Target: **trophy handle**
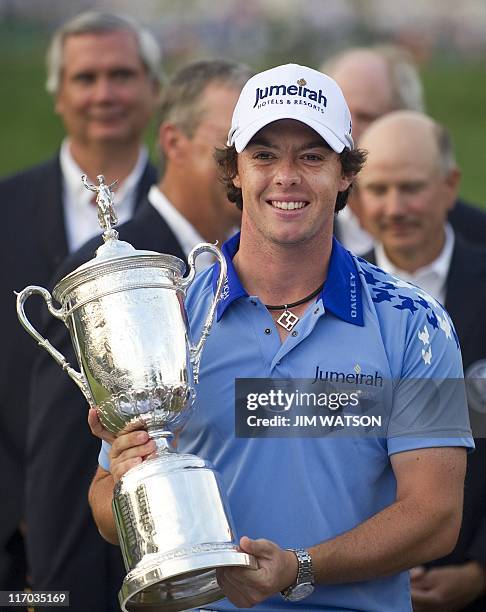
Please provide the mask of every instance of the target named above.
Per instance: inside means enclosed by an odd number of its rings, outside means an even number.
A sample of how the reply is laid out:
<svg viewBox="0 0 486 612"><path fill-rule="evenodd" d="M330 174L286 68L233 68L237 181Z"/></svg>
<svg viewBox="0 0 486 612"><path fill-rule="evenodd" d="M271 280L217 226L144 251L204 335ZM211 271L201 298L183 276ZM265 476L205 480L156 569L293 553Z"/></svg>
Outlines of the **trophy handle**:
<svg viewBox="0 0 486 612"><path fill-rule="evenodd" d="M217 305L220 298L224 283L226 278L227 268L226 261L219 248L212 244L208 243L201 243L193 248L188 256L189 273L188 276L182 279L182 286L185 292L194 279L196 273L195 268L195 258L204 252L210 252L217 258L220 268L218 280L215 294L202 329L200 338L196 345L190 347L191 362L193 370L194 383L198 383L200 360L203 347L208 336L213 323Z"/></svg>
<svg viewBox="0 0 486 612"><path fill-rule="evenodd" d="M17 314L20 322L24 328L36 341L41 347L45 349L71 378L81 390L90 405L94 404L87 382L84 375L72 368L62 354L46 339L36 330L30 322L24 310L24 305L27 299L32 295L39 294L45 301L51 315L65 323L65 314L63 308L57 309L52 305L52 296L45 288L37 286L28 286L19 293L15 292L17 296Z"/></svg>

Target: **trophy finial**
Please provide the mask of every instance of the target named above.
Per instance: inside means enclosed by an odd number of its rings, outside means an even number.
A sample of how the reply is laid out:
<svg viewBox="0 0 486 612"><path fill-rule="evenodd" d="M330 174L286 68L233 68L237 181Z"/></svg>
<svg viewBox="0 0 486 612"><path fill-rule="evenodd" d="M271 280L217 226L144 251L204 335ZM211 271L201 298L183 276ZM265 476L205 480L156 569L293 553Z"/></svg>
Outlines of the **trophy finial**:
<svg viewBox="0 0 486 612"><path fill-rule="evenodd" d="M111 189L119 180L114 181L109 185L105 185L105 179L103 175L97 175L98 185L92 185L87 182L87 175L83 174L80 178L87 189L97 194L96 199L96 203L98 211L98 219L101 227L104 229L103 238L105 242L110 239L118 239L118 232L112 228L118 221L114 206L114 194Z"/></svg>

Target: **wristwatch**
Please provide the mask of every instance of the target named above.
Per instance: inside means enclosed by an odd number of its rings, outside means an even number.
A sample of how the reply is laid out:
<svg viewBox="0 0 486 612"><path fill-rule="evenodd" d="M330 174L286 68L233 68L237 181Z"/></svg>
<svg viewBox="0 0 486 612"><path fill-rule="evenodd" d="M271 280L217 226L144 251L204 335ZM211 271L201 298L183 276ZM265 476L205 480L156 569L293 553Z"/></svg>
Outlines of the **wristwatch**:
<svg viewBox="0 0 486 612"><path fill-rule="evenodd" d="M304 549L285 549L292 551L296 555L298 562L298 570L296 582L281 592L281 596L287 601L295 602L303 599L311 594L314 590L314 578L312 566L312 559L309 553Z"/></svg>

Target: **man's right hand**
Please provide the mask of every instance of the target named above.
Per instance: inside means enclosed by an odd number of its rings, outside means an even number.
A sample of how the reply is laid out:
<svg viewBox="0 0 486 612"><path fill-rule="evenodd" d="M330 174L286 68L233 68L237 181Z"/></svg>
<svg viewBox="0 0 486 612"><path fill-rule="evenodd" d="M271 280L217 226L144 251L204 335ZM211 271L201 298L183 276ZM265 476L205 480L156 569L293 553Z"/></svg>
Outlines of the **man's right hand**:
<svg viewBox="0 0 486 612"><path fill-rule="evenodd" d="M91 430L94 435L111 444L111 449L109 453L110 463L110 472L115 484L130 469L141 463L147 457L155 451L156 447L154 440L151 439L147 431L140 429L140 424L130 424L116 436L105 429L101 423L95 408L90 408L88 416L88 420Z"/></svg>
<svg viewBox="0 0 486 612"><path fill-rule="evenodd" d="M115 435L108 431L102 424L99 418L98 413L96 407L90 407L88 414L88 423L90 427L92 433L97 437L109 443L109 444L113 444L115 439Z"/></svg>
<svg viewBox="0 0 486 612"><path fill-rule="evenodd" d="M110 471L115 483L129 470L137 465L141 464L143 460L156 450L156 445L154 440L150 438L148 432L144 430L138 430L136 431L122 431L113 442L109 455L110 459Z"/></svg>

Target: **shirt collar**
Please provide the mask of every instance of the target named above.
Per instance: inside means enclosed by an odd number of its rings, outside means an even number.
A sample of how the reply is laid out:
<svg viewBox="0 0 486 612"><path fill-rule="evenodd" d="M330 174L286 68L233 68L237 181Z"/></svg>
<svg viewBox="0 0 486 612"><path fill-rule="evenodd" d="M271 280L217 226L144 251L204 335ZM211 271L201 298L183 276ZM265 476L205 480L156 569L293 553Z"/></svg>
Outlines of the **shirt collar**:
<svg viewBox="0 0 486 612"><path fill-rule="evenodd" d="M438 257L429 264L418 269L413 273L406 272L395 266L389 259L382 244L378 243L375 248L376 262L379 267L400 277L406 280L411 279L411 280L428 275L428 276L435 275L440 281L445 282L447 277L454 248L455 238L453 229L448 222L445 226L445 239L443 247Z"/></svg>
<svg viewBox="0 0 486 612"><path fill-rule="evenodd" d="M85 173L78 165L71 154L70 147L70 142L67 137L62 143L60 150L60 162L65 188L71 196L73 206L83 209L93 198L94 194L86 189L81 181L81 175ZM130 207L135 200L135 194L138 183L142 176L148 161L148 155L146 147L142 146L140 150L138 158L132 170L125 180L118 183L114 189L116 194L115 199L115 210L119 212L123 208Z"/></svg>
<svg viewBox="0 0 486 612"><path fill-rule="evenodd" d="M351 249L354 254L362 255L373 249L374 245L374 241L372 237L367 231L363 229L358 219L349 206L345 206L337 215L335 221L335 226L337 222L337 228L340 241L345 248Z"/></svg>
<svg viewBox="0 0 486 612"><path fill-rule="evenodd" d="M327 278L318 299L322 300L325 309L344 321L360 326L364 326L363 309L361 291L361 282L354 258L334 237ZM236 234L222 245L222 252L227 264L227 276L217 308L217 320L219 321L231 303L242 297L248 297L248 294L240 282L232 260L239 248L240 233ZM213 268L212 285L215 293L219 271L219 267L217 263Z"/></svg>
<svg viewBox="0 0 486 612"><path fill-rule="evenodd" d="M166 222L179 242L186 257L195 245L202 242L206 242L204 239L194 227L175 207L157 185L153 185L150 189L148 195L149 201Z"/></svg>

